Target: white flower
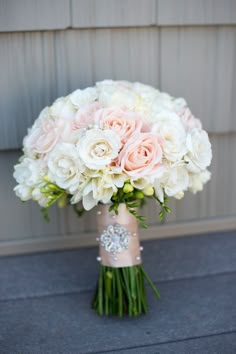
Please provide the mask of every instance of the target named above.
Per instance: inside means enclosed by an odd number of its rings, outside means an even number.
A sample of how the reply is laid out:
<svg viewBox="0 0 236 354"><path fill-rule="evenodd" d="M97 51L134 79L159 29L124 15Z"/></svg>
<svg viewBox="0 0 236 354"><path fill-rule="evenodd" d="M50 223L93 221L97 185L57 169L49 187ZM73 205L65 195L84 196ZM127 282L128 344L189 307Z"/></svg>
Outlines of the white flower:
<svg viewBox="0 0 236 354"><path fill-rule="evenodd" d="M182 194L183 196L183 191L187 190L189 182L189 177L188 172L185 166L173 166L166 164L165 167L165 171L163 177L154 181L154 187L155 191L159 197L160 200L163 201L163 187L166 194L171 197L176 197L178 200Z"/></svg>
<svg viewBox="0 0 236 354"><path fill-rule="evenodd" d="M173 107L175 112L178 113L182 112L187 106L187 101L186 103L185 99L181 98L177 98L173 100Z"/></svg>
<svg viewBox="0 0 236 354"><path fill-rule="evenodd" d="M86 211L91 209L100 202L107 204L110 202L112 196L116 191L117 193L117 188L115 184L114 183L112 176L108 174L104 174L100 177L91 179L91 180L84 189L83 194L83 205Z"/></svg>
<svg viewBox="0 0 236 354"><path fill-rule="evenodd" d="M14 191L17 197L19 197L22 201L26 201L31 199L32 197L32 188L28 187L29 186L19 184L15 188L14 186Z"/></svg>
<svg viewBox="0 0 236 354"><path fill-rule="evenodd" d="M202 191L203 189L204 184L208 182L209 181L211 177L211 173L207 170L206 170L196 174L189 174L189 191L190 191L195 194L196 193L199 191Z"/></svg>
<svg viewBox="0 0 236 354"><path fill-rule="evenodd" d="M98 97L98 95L97 91L95 87L89 87L81 91L80 89L79 89L75 91L69 96L70 100L75 107L77 108L81 108L90 104L95 101Z"/></svg>
<svg viewBox="0 0 236 354"><path fill-rule="evenodd" d="M162 111L164 113L158 117L158 122L153 125L152 131L159 134L163 140L162 145L165 159L166 157L170 161L174 162L182 159L186 152L186 133L184 128L179 118L176 114Z"/></svg>
<svg viewBox="0 0 236 354"><path fill-rule="evenodd" d="M187 151L187 153L185 157L185 161L189 163L188 164L187 167L190 172L196 173L206 169L210 164L212 159L212 153L211 144L209 140L208 134L203 130L201 131L195 128L188 133L186 141Z"/></svg>
<svg viewBox="0 0 236 354"><path fill-rule="evenodd" d="M21 200L25 201L33 198L33 190L42 184L43 180L47 173L47 169L46 164L44 160L40 159L35 160L29 157L24 157L14 168L15 170L13 175L16 180L18 184L14 189L16 194Z"/></svg>
<svg viewBox="0 0 236 354"><path fill-rule="evenodd" d="M102 106L107 107L124 107L129 110L133 110L136 104L138 99L138 95L128 87L124 85L120 84L114 84L113 82L107 81L106 82L98 83L97 84L98 91L99 95L99 102Z"/></svg>
<svg viewBox="0 0 236 354"><path fill-rule="evenodd" d="M28 157L24 157L20 162L20 163L14 166L14 171L13 175L16 180L19 184L24 184L30 187L34 186L42 182L43 178L46 174L47 173L46 164L44 160L40 159L35 160L35 159Z"/></svg>
<svg viewBox="0 0 236 354"><path fill-rule="evenodd" d="M73 118L76 111L69 99L68 96L66 97L61 97L57 99L49 109L49 113L51 117L56 118L62 118L67 120L71 120Z"/></svg>
<svg viewBox="0 0 236 354"><path fill-rule="evenodd" d="M91 169L96 170L102 169L112 162L112 160L116 158L121 147L121 142L119 137L114 131L108 130L104 130L93 128L94 129L87 130L84 135L80 139L77 145L80 157L86 166Z"/></svg>
<svg viewBox="0 0 236 354"><path fill-rule="evenodd" d="M73 193L78 188L80 181L80 177L85 168L80 159L78 150L73 144L67 143L61 143L55 147L53 151L49 154L48 159L48 170L49 168L48 177L49 179L60 187L66 190L70 193Z"/></svg>

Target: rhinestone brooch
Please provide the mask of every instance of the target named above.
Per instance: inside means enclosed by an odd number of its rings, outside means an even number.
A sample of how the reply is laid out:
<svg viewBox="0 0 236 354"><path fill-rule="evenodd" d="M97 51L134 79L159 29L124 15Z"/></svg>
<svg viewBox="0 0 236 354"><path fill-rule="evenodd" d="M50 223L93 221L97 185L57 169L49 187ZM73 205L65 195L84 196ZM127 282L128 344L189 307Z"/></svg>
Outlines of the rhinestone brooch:
<svg viewBox="0 0 236 354"><path fill-rule="evenodd" d="M103 232L100 238L101 246L105 248L106 251L113 254L120 253L124 250L129 248L128 247L128 246L130 239L129 233L127 229L121 225L117 223L113 225L109 225Z"/></svg>

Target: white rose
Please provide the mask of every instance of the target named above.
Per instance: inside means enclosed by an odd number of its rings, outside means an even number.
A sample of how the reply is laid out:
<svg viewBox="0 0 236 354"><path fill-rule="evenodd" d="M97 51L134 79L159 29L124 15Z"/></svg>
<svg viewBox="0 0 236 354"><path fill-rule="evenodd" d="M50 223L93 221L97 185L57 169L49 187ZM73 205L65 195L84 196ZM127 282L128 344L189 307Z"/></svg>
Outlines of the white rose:
<svg viewBox="0 0 236 354"><path fill-rule="evenodd" d="M48 178L60 187L66 190L70 193L74 193L80 182L80 177L85 168L83 164L80 159L78 150L73 144L67 143L63 143L56 146L53 151L49 154L48 159Z"/></svg>
<svg viewBox="0 0 236 354"><path fill-rule="evenodd" d="M77 108L81 108L88 105L92 103L98 98L98 94L96 88L94 87L88 87L87 89L81 90L79 89L70 94L69 98L73 105Z"/></svg>
<svg viewBox="0 0 236 354"><path fill-rule="evenodd" d="M163 140L161 145L163 149L164 157L170 161L175 162L182 159L186 152L186 133L184 128L178 116L174 113L163 112L163 114L158 118L158 122L153 125L152 131L159 134Z"/></svg>
<svg viewBox="0 0 236 354"><path fill-rule="evenodd" d="M84 136L81 137L77 145L80 157L86 166L92 170L103 169L115 159L118 155L119 151L121 147L121 142L119 137L114 131L108 130L103 130L95 128L85 132Z"/></svg>
<svg viewBox="0 0 236 354"><path fill-rule="evenodd" d="M189 191L190 191L195 194L196 193L199 191L202 191L203 189L204 184L208 182L209 181L211 177L211 173L207 170L206 170L196 174L189 174Z"/></svg>
<svg viewBox="0 0 236 354"><path fill-rule="evenodd" d="M185 157L185 161L188 162L187 167L190 172L196 173L206 169L210 164L212 159L212 153L211 144L209 140L208 134L203 130L201 131L195 128L188 133L186 141L187 151L187 153Z"/></svg>

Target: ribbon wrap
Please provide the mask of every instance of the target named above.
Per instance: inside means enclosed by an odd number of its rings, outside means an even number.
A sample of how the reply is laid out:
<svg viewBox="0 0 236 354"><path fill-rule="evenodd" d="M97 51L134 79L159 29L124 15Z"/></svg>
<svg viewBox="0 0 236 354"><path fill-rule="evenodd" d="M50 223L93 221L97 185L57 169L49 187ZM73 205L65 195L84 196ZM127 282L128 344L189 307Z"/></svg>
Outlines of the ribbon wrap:
<svg viewBox="0 0 236 354"><path fill-rule="evenodd" d="M97 213L97 223L100 236L99 249L99 253L102 265L109 266L114 268L129 267L136 265L141 264L140 244L138 234L138 224L136 219L127 209L125 204L120 204L118 210L118 216L113 211L109 212L110 205L99 205Z"/></svg>

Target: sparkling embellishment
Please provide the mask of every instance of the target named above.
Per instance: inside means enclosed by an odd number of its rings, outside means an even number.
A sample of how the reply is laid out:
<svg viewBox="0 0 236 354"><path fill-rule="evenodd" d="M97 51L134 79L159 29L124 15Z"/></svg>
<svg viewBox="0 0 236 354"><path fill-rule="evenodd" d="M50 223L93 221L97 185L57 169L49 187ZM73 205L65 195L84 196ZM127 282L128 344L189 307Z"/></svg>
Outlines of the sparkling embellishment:
<svg viewBox="0 0 236 354"><path fill-rule="evenodd" d="M100 211L101 210L97 211L97 215L101 215L103 213Z"/></svg>
<svg viewBox="0 0 236 354"><path fill-rule="evenodd" d="M136 231L135 233L134 231L133 236L136 237L137 235Z"/></svg>
<svg viewBox="0 0 236 354"><path fill-rule="evenodd" d="M97 257L97 259L96 257L97 261L101 262L99 261L101 261L101 257Z"/></svg>
<svg viewBox="0 0 236 354"><path fill-rule="evenodd" d="M139 261L141 259L140 256L136 256L136 260Z"/></svg>
<svg viewBox="0 0 236 354"><path fill-rule="evenodd" d="M101 242L101 246L105 248L106 251L113 254L120 253L124 250L128 249L129 239L130 241L128 229L117 223L113 225L109 225L103 232L100 238Z"/></svg>
<svg viewBox="0 0 236 354"><path fill-rule="evenodd" d="M143 251L143 246L140 246L140 251Z"/></svg>

